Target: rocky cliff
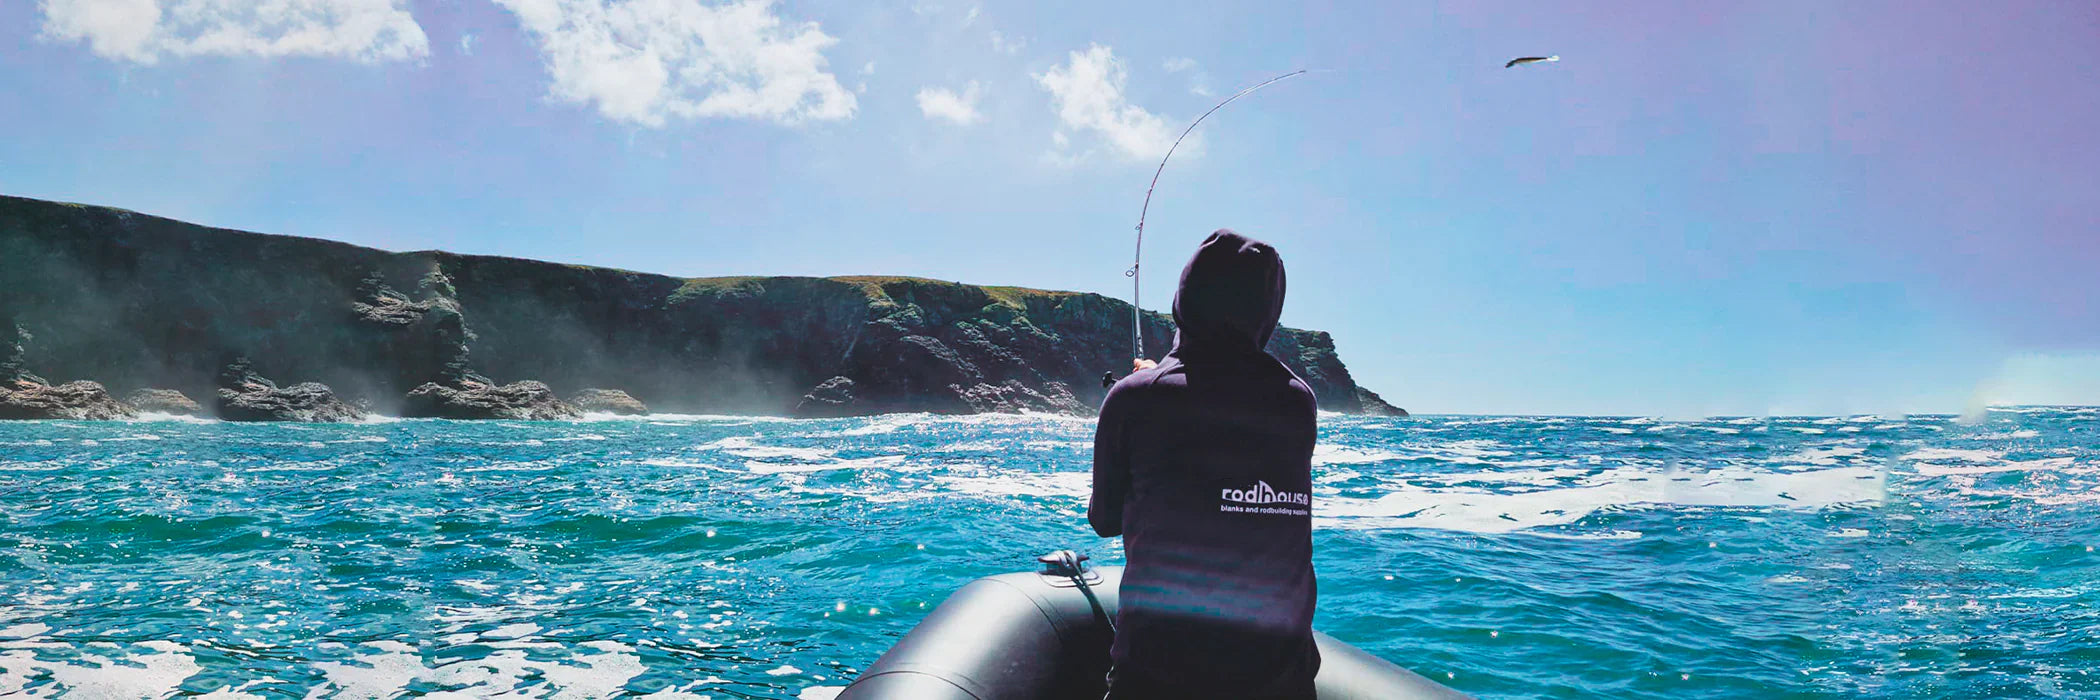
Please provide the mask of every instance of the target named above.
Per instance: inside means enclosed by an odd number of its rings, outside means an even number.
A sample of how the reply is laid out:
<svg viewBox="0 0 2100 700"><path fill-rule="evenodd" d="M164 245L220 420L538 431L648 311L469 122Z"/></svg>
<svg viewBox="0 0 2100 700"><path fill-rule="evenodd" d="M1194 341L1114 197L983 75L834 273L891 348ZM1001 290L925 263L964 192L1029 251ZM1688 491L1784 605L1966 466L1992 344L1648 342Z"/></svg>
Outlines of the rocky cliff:
<svg viewBox="0 0 2100 700"><path fill-rule="evenodd" d="M888 277L750 277L693 279L545 262L429 251L394 253L330 241L216 229L115 209L0 196L0 315L26 331L7 368L62 380L93 379L120 393L150 386L210 397L228 357L247 357L255 372L287 382L323 382L346 400L398 415L425 383L468 392L504 381L538 380L549 397L592 388L622 389L657 411L837 415L887 412L1088 411L1101 400L1103 370L1128 371L1129 304L1099 295ZM1388 405L1354 383L1327 333L1285 329L1269 348L1310 383L1326 411L1386 411ZM1143 322L1149 349L1169 346L1172 319L1149 313Z"/></svg>

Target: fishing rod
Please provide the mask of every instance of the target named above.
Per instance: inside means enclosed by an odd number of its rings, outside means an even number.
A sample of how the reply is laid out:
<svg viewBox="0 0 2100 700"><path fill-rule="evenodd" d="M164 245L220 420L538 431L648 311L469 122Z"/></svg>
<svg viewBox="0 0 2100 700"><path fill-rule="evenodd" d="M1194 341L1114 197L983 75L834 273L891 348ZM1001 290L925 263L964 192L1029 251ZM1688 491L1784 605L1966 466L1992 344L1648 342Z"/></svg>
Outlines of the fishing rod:
<svg viewBox="0 0 2100 700"><path fill-rule="evenodd" d="M1181 142L1210 115L1239 98L1280 81L1308 73L1310 69L1302 69L1277 76L1245 88L1223 100L1192 122L1175 141L1160 162L1148 188L1136 227L1136 241L1132 266L1124 274L1133 280L1132 306L1133 310L1133 358L1144 358L1141 308L1139 302L1140 296L1142 241L1146 216L1149 211L1149 203L1165 166Z"/></svg>

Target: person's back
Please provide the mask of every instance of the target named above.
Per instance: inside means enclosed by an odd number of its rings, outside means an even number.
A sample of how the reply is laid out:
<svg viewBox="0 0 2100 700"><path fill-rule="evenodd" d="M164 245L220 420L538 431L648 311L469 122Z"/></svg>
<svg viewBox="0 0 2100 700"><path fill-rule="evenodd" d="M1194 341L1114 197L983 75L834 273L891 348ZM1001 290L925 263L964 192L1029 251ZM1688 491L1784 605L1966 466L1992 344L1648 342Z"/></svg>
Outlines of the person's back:
<svg viewBox="0 0 2100 700"><path fill-rule="evenodd" d="M1284 297L1284 269L1273 248L1222 229L1206 240L1184 270L1173 310L1178 327L1175 349L1155 366L1135 372L1115 385L1103 405L1095 442L1094 489L1088 518L1099 535L1124 537L1127 563L1121 587L1109 698L1211 697L1311 698L1319 660L1310 629L1316 594L1310 539L1310 460L1316 438L1316 402L1309 388L1263 349L1274 331Z"/></svg>

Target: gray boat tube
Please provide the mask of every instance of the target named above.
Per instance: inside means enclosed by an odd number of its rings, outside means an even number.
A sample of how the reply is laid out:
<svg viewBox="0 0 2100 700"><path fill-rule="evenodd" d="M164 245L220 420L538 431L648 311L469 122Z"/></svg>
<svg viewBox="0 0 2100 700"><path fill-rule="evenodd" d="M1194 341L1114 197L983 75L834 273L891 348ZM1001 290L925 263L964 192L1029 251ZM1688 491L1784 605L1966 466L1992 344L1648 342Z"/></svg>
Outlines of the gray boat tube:
<svg viewBox="0 0 2100 700"><path fill-rule="evenodd" d="M981 578L961 587L837 696L838 700L1100 700L1106 690L1105 682L1122 566L1084 568L1078 576L1051 563L1043 572L1002 574ZM1319 700L1444 700L1470 697L1333 638L1314 632L1322 662L1315 684Z"/></svg>

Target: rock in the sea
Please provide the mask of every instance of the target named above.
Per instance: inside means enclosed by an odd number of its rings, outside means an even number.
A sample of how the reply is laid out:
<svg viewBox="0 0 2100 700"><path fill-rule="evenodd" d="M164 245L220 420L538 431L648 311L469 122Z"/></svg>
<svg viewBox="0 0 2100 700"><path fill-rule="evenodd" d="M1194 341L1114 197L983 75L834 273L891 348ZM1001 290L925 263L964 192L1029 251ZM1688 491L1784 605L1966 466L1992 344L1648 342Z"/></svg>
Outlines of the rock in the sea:
<svg viewBox="0 0 2100 700"><path fill-rule="evenodd" d="M1017 380L1011 379L999 384L978 384L960 391L960 395L976 412L1085 414L1090 408L1075 397L1068 386L1060 382L1047 382L1039 387L1031 387Z"/></svg>
<svg viewBox="0 0 2100 700"><path fill-rule="evenodd" d="M0 419L30 419L111 420L133 417L137 412L112 398L101 384L90 381L76 381L54 386L26 369L26 345L32 336L0 308Z"/></svg>
<svg viewBox="0 0 2100 700"><path fill-rule="evenodd" d="M254 372L247 358L236 358L220 371L216 406L219 417L229 421L263 422L347 422L363 420L367 414L362 410L340 400L330 388L320 383L308 382L280 388L272 381Z"/></svg>
<svg viewBox="0 0 2100 700"><path fill-rule="evenodd" d="M112 397L101 384L91 381L76 381L54 386L32 379L33 375L23 375L0 385L0 419L116 420L135 417L136 411Z"/></svg>
<svg viewBox="0 0 2100 700"><path fill-rule="evenodd" d="M1403 408L1391 405L1375 392L1361 386L1356 386L1356 393L1360 403L1359 412L1368 415L1378 415L1398 417L1409 417L1410 413Z"/></svg>
<svg viewBox="0 0 2100 700"><path fill-rule="evenodd" d="M572 405L558 399L550 388L542 382L526 380L501 386L476 382L462 382L459 387L427 382L409 393L404 408L404 416L461 419L562 420L581 417L582 412Z"/></svg>
<svg viewBox="0 0 2100 700"><path fill-rule="evenodd" d="M591 388L580 391L572 398L571 403L580 410L589 413L607 413L617 415L643 415L649 412L644 404L625 392L620 390Z"/></svg>
<svg viewBox="0 0 2100 700"><path fill-rule="evenodd" d="M200 417L207 415L203 407L179 391L167 389L140 389L128 395L125 402L143 413L153 413L180 416Z"/></svg>
<svg viewBox="0 0 2100 700"><path fill-rule="evenodd" d="M821 383L809 391L794 409L796 417L822 418L852 416L862 414L854 406L856 399L853 392L855 381L843 376L835 376Z"/></svg>

